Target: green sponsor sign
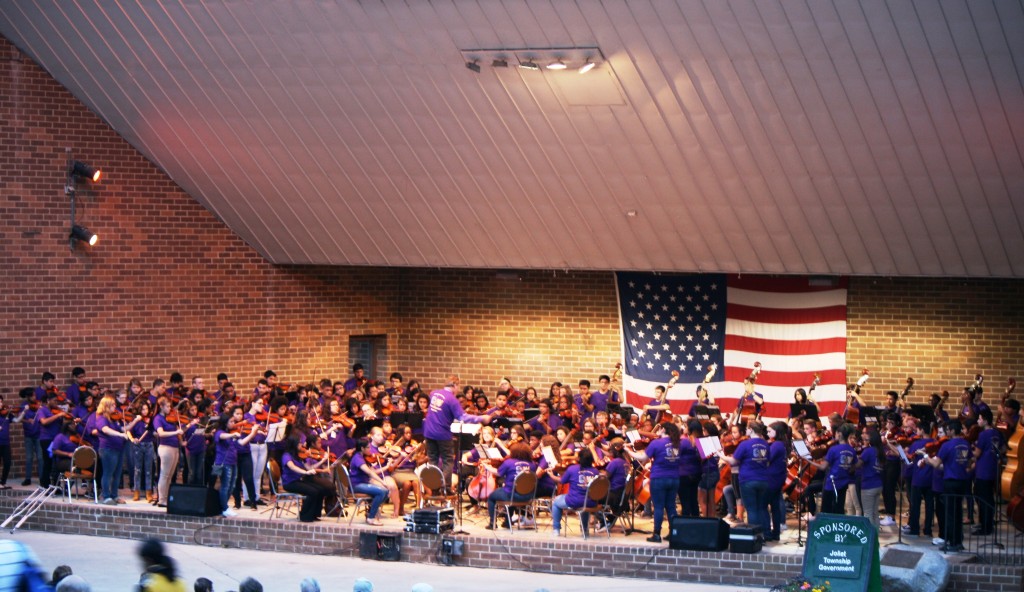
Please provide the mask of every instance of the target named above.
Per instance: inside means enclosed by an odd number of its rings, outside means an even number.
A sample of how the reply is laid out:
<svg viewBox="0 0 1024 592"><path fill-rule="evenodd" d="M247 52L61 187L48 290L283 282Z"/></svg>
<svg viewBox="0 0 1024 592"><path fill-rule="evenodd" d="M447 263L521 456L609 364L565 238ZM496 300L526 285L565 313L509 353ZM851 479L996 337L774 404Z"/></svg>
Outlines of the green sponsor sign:
<svg viewBox="0 0 1024 592"><path fill-rule="evenodd" d="M808 542L805 549L803 577L816 584L828 581L835 592L855 591L860 592L882 592L877 531L866 517L820 514L808 527Z"/></svg>

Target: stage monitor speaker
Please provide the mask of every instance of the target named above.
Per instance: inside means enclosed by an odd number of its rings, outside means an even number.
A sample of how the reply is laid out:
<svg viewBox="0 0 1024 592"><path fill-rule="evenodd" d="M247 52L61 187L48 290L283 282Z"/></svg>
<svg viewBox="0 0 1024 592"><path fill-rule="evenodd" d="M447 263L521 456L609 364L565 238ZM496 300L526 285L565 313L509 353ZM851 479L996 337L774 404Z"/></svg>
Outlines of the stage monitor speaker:
<svg viewBox="0 0 1024 592"><path fill-rule="evenodd" d="M204 486L171 485L169 492L167 510L168 514L204 517L216 516L221 514L219 496L217 491Z"/></svg>
<svg viewBox="0 0 1024 592"><path fill-rule="evenodd" d="M724 520L717 518L705 518L683 517L677 516L670 522L669 548L683 550L712 551L723 551L729 547L729 541L730 528Z"/></svg>

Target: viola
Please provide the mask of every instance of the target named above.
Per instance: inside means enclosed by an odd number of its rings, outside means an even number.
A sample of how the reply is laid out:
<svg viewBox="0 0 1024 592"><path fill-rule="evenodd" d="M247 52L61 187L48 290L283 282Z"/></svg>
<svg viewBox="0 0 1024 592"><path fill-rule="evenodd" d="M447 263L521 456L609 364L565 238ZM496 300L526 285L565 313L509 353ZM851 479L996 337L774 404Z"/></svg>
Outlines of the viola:
<svg viewBox="0 0 1024 592"><path fill-rule="evenodd" d="M329 462L333 464L338 458L332 453L320 449L302 448L300 446L299 453L299 458L303 460L310 459L319 461L323 459L325 455L327 455Z"/></svg>
<svg viewBox="0 0 1024 592"><path fill-rule="evenodd" d="M351 428L355 426L355 421L346 414L342 413L331 415L331 422L334 423L341 424L345 428Z"/></svg>
<svg viewBox="0 0 1024 592"><path fill-rule="evenodd" d="M380 459L377 454L369 454L364 457L365 462L369 464L380 464ZM300 455L301 457L301 450Z"/></svg>
<svg viewBox="0 0 1024 592"><path fill-rule="evenodd" d="M81 446L83 442L82 438L80 435L74 434L76 435L71 435L69 438L70 441L75 444Z"/></svg>
<svg viewBox="0 0 1024 592"><path fill-rule="evenodd" d="M924 449L926 454L934 457L939 451L942 445L950 439L948 436L944 436L936 440L925 445Z"/></svg>

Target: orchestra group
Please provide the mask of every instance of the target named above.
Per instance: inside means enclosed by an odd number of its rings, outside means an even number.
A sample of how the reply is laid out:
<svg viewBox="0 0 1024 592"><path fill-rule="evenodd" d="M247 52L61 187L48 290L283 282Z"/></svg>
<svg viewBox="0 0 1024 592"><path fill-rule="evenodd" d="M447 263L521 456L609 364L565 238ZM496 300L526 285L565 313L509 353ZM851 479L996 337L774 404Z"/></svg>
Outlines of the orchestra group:
<svg viewBox="0 0 1024 592"><path fill-rule="evenodd" d="M432 392L394 372L386 384L366 377L359 363L346 381L320 380L311 384L284 384L269 369L251 391L236 388L225 374L218 375L216 389L208 392L201 376L186 384L179 372L145 385L134 378L121 390L100 387L82 368L74 368L67 389L57 388L54 374L43 372L39 386L22 389L17 406L0 405L0 488L9 488L11 423L21 423L24 432L26 486L37 471L40 486L47 487L71 467L72 457L82 445L97 451L96 486L101 504L127 503L119 494L126 475L132 500L167 507L170 487L175 481L217 489L224 516L235 516L243 504L254 510L265 503L261 493L281 489L303 496L299 519L307 523L345 511L338 501L337 470L344 465L352 491L369 497L366 523L379 526L383 505L389 504L392 517L399 517L420 498L419 469L426 463L441 469L444 484L469 500L468 514L487 512L487 528L497 528L498 502L521 500L513 485L518 474L536 473L536 498L549 498L554 535L559 536L563 512L593 504L586 489L600 474L608 477L610 513L597 513L597 529L610 529L625 516L639 511L654 518L650 542L660 542L663 529L676 515L713 517L760 526L766 541L778 541L789 510L808 520L820 512L865 515L878 527L898 524L897 496L907 495L910 516L901 527L906 535L932 537L948 551L963 547L964 508L977 536L991 535L1003 457L1020 421L1020 405L1012 396L1012 380L995 411L982 401L981 376L961 393L955 409L945 410L948 394L932 396L929 405L907 405L912 379L903 392L887 391L883 405L870 406L860 392L865 380L849 385L843 411L819 419L812 387L796 389L789 419L765 423L760 418L764 397L756 391L757 369L747 378L735 408L723 414L702 385L688 414L674 414L666 396L679 376L656 388L648 404L631 408L612 386L620 372L571 385L554 382L542 396L533 386L518 390L507 377L499 381L494 397L451 376ZM452 423L484 424L470 446L462 447Z"/></svg>

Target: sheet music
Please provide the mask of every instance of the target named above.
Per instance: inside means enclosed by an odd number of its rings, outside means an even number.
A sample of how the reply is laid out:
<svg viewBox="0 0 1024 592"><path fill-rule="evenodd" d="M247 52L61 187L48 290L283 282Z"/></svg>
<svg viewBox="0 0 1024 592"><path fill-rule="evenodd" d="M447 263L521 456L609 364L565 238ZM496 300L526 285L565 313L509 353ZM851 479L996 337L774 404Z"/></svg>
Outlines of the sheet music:
<svg viewBox="0 0 1024 592"><path fill-rule="evenodd" d="M714 454L721 452L723 449L719 436L710 436L708 437L703 437L698 439L697 446L702 459L706 459Z"/></svg>
<svg viewBox="0 0 1024 592"><path fill-rule="evenodd" d="M547 462L549 468L557 467L559 463L558 458L551 446L542 446L542 453Z"/></svg>
<svg viewBox="0 0 1024 592"><path fill-rule="evenodd" d="M450 431L454 434L462 434L477 435L483 426L481 424L456 421L450 425Z"/></svg>
<svg viewBox="0 0 1024 592"><path fill-rule="evenodd" d="M268 425L268 433L265 441L268 443L279 442L284 440L286 431L287 421L283 421Z"/></svg>
<svg viewBox="0 0 1024 592"><path fill-rule="evenodd" d="M630 443L634 443L640 440L641 436L638 430L633 429L626 431L625 435L627 439Z"/></svg>
<svg viewBox="0 0 1024 592"><path fill-rule="evenodd" d="M901 444L896 446L899 456L906 465L911 465L912 461L908 457L904 448Z"/></svg>
<svg viewBox="0 0 1024 592"><path fill-rule="evenodd" d="M805 441L801 440L794 440L792 443L794 449L800 457L806 460L812 460L812 456L810 451Z"/></svg>
<svg viewBox="0 0 1024 592"><path fill-rule="evenodd" d="M503 458L501 450L496 447L485 448L486 456L489 460L497 460Z"/></svg>

